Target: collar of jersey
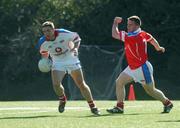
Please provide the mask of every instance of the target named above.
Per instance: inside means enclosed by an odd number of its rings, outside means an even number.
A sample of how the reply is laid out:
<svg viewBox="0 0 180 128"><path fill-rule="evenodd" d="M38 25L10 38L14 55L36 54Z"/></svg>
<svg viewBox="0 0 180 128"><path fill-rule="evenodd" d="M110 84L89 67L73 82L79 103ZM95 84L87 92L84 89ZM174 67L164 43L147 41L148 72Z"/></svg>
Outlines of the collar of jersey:
<svg viewBox="0 0 180 128"><path fill-rule="evenodd" d="M138 30L132 32L128 32L128 36L135 36L141 32L141 28L136 29Z"/></svg>

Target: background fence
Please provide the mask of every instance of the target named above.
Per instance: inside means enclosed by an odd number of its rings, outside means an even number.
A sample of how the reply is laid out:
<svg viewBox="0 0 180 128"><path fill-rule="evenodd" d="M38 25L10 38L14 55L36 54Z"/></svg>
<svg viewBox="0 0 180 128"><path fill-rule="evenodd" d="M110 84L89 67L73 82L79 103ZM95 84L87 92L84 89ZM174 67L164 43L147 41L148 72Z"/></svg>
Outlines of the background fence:
<svg viewBox="0 0 180 128"><path fill-rule="evenodd" d="M85 79L87 83L90 87L92 91L93 97L98 100L103 99L101 100L115 99L115 81L121 71L127 66L124 54L124 50L120 47L123 45L114 46L110 45L111 46L103 45L105 46L91 45L81 45L79 52L79 58L80 58ZM22 64L24 63L19 64L15 61L12 61L11 66L4 68L3 80L1 80L0 92L1 96L0 95L0 100L53 100L57 98L53 90L52 86L50 73L42 73L38 70L37 66L38 60L40 56L38 58L34 57L28 57L26 61L29 60L30 63L27 65ZM169 73L167 69L162 67L163 64L153 61L152 64L154 67L154 74L157 86L157 88L161 89L167 96L173 99L179 99L180 97L178 94L180 90L179 83L177 76L172 77L168 77L174 75ZM70 76L66 75L63 81L63 84L65 88L68 99L75 100L83 99L80 92L74 83ZM151 99L144 91L140 85L136 83L133 83L134 85L136 96L138 100ZM125 87L128 94L129 87L129 86ZM162 74L162 72L166 72L166 74ZM24 69L19 71L19 68ZM156 54L160 57L162 55ZM38 50L35 51L38 53Z"/></svg>

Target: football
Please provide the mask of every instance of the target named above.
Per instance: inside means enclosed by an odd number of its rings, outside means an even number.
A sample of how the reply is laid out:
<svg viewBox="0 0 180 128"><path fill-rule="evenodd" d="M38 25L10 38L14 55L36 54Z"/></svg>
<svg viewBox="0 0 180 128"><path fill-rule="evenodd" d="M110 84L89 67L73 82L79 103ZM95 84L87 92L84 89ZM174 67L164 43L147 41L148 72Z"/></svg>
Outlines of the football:
<svg viewBox="0 0 180 128"><path fill-rule="evenodd" d="M71 40L69 43L68 41L68 46L69 50L72 50L74 48L74 44Z"/></svg>
<svg viewBox="0 0 180 128"><path fill-rule="evenodd" d="M43 59L40 59L38 63L38 67L41 72L49 72L51 70L52 62L50 59L46 58L41 58Z"/></svg>

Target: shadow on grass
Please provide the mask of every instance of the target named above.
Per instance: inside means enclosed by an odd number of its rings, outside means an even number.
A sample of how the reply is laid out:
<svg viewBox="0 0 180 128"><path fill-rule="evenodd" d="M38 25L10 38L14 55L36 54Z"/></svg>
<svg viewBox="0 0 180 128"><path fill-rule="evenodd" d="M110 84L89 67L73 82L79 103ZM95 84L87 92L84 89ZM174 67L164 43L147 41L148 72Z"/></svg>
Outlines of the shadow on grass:
<svg viewBox="0 0 180 128"><path fill-rule="evenodd" d="M179 122L180 124L180 120L163 120L159 121L156 122Z"/></svg>
<svg viewBox="0 0 180 128"><path fill-rule="evenodd" d="M65 113L61 113L63 114L49 115L41 115L37 116L39 115L35 116L20 116L16 117L18 116L6 117L0 117L0 120L4 120L7 119L5 120L12 119L28 119L43 118L55 118L53 117L59 118L57 117L66 118L95 118L93 117L97 118L95 117L99 118L102 117L106 117L110 116L108 117L117 116L130 116L128 115L136 116L140 115L159 114L157 113L129 113L125 114L127 113L121 114L113 114L107 113L99 115L100 116L91 114L89 115L68 115ZM178 122L180 122L180 120L175 121ZM162 121L157 121L160 122L164 122ZM166 122L168 122L167 120Z"/></svg>
<svg viewBox="0 0 180 128"><path fill-rule="evenodd" d="M124 116L133 115L131 116L135 115L133 116L142 115L147 115L158 114L160 113L135 113L125 114L127 113L121 114L117 114L119 113L115 114L105 113L106 114L102 114L99 116L94 115L82 116L80 117L79 115L79 118L88 117L103 117L108 116L106 117L110 116L108 117L117 116Z"/></svg>
<svg viewBox="0 0 180 128"><path fill-rule="evenodd" d="M39 116L24 116L14 117L16 116L10 117L1 117L0 120L7 119L27 119L40 118L47 118L54 117L58 117L58 115L43 115Z"/></svg>

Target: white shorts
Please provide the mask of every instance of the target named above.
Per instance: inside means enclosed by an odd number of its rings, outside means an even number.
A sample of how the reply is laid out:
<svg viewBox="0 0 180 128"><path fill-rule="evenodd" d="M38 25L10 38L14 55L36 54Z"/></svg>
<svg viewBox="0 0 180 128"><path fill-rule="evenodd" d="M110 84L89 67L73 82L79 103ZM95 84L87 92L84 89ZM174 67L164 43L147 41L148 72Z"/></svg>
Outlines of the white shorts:
<svg viewBox="0 0 180 128"><path fill-rule="evenodd" d="M123 72L125 73L133 78L135 82L138 82L142 84L151 84L153 80L152 81L153 72L153 68L150 62L148 61L146 61L142 66L136 69L132 69L134 70L130 69L129 65Z"/></svg>
<svg viewBox="0 0 180 128"><path fill-rule="evenodd" d="M76 70L81 68L81 66L80 62L79 62L72 64L67 64L59 62L54 62L52 66L52 69L50 70L54 70L63 71L69 74L71 74L71 71Z"/></svg>

